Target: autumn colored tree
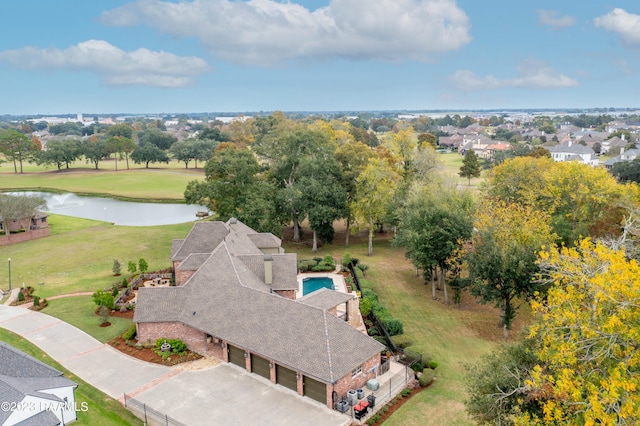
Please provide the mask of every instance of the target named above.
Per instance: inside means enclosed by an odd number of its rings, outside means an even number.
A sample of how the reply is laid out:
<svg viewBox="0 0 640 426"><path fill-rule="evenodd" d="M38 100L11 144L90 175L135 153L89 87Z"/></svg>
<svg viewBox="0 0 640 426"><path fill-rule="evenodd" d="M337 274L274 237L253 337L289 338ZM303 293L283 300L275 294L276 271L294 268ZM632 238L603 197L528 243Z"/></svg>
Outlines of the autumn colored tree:
<svg viewBox="0 0 640 426"><path fill-rule="evenodd" d="M555 238L551 231L549 218L546 214L536 211L529 206L515 203L508 204L499 200L485 199L477 211L473 234L466 248L466 259L468 267L471 293L476 296L484 303L494 303L501 311L504 338L506 339L518 309L518 301L528 300L537 292L544 291L544 287L535 279L538 269L536 262L538 252L545 247L549 247L554 242Z"/></svg>
<svg viewBox="0 0 640 426"><path fill-rule="evenodd" d="M14 168L14 173L18 173L17 166L19 163L20 173L23 173L23 162L33 158L41 148L35 141L24 134L13 130L4 130L0 132L0 151L8 160L13 162Z"/></svg>
<svg viewBox="0 0 640 426"><path fill-rule="evenodd" d="M430 133L420 133L417 137L420 146L430 146L435 149L437 146L437 137L434 135Z"/></svg>
<svg viewBox="0 0 640 426"><path fill-rule="evenodd" d="M489 194L507 202L529 203L537 210L542 211L551 216L553 230L566 245L571 245L581 237L591 236L596 237L619 234L621 230L620 225L622 218L640 199L638 187L634 185L621 185L603 168L596 168L576 162L555 162L548 158L519 157L509 160L494 168L492 176L488 182Z"/></svg>
<svg viewBox="0 0 640 426"><path fill-rule="evenodd" d="M398 184L399 176L397 172L383 159L377 158L373 158L358 177L356 181L356 196L351 207L357 221L361 226L368 226L368 254L370 257L373 253L373 246L374 226L386 213L386 207L391 202Z"/></svg>
<svg viewBox="0 0 640 426"><path fill-rule="evenodd" d="M544 272L543 276L552 284L545 298L535 301L532 306L539 319L530 331L530 338L539 342L541 346L537 353L541 363L532 370L532 379L526 383L532 390L530 394L542 405L542 413L525 413L517 423L525 425L556 424L635 424L640 416L640 352L637 345L640 339L640 267L635 260L627 260L625 253L585 239L572 248L566 247L541 253L540 265Z"/></svg>

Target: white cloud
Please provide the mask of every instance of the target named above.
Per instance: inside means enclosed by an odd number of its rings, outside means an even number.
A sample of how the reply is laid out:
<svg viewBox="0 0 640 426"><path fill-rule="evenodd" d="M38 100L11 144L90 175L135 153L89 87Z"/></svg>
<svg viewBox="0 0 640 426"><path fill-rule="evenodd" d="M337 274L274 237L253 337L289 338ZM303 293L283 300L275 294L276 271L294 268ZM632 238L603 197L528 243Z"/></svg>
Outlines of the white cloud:
<svg viewBox="0 0 640 426"><path fill-rule="evenodd" d="M142 48L130 52L126 52L103 40L89 40L62 50L53 47L45 49L32 47L26 47L19 49L0 52L0 62L6 62L19 68L36 69L62 69L74 71L89 71L99 74L104 82L110 85L143 85L165 87L178 87L188 85L196 75L206 72L209 68L208 64L202 59L195 57L182 57L162 51L158 52Z"/></svg>
<svg viewBox="0 0 640 426"><path fill-rule="evenodd" d="M615 8L610 12L594 19L594 25L616 34L619 36L624 44L631 47L636 46L640 46L640 15L632 14L621 8Z"/></svg>
<svg viewBox="0 0 640 426"><path fill-rule="evenodd" d="M501 88L519 88L542 89L548 89L572 87L578 85L578 81L554 70L550 67L541 62L532 59L528 59L521 64L517 69L518 76L514 78L500 79L490 75L482 77L477 76L473 71L465 70L461 70L457 71L451 76L450 81L454 86L463 91L490 90Z"/></svg>
<svg viewBox="0 0 640 426"><path fill-rule="evenodd" d="M234 62L250 64L272 65L295 59L339 57L353 59L379 59L391 61L413 60L428 61L439 53L457 49L470 42L468 16L453 0L332 0L328 6L311 11L299 4L269 0L234 1L228 0L197 0L175 3L158 0L139 0L101 14L102 23L115 26L148 25L168 34L183 37L195 37L213 54Z"/></svg>
<svg viewBox="0 0 640 426"><path fill-rule="evenodd" d="M557 11L553 10L545 10L541 9L536 11L537 15L537 20L538 24L552 27L556 29L561 29L573 26L576 24L576 18L568 15L564 16L559 16Z"/></svg>

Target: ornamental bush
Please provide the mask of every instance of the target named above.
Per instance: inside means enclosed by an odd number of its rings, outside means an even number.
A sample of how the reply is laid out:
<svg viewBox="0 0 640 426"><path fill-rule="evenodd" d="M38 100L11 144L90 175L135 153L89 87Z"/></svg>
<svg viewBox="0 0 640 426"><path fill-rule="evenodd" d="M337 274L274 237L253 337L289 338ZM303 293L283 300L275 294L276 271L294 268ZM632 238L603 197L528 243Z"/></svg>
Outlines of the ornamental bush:
<svg viewBox="0 0 640 426"><path fill-rule="evenodd" d="M114 303L115 303L113 295L109 292L105 292L100 290L95 292L94 292L92 297L95 304L99 306L104 306L109 309L114 309Z"/></svg>
<svg viewBox="0 0 640 426"><path fill-rule="evenodd" d="M131 340L135 337L137 332L136 329L136 324L132 324L121 336L123 340L127 341Z"/></svg>
<svg viewBox="0 0 640 426"><path fill-rule="evenodd" d="M435 373L434 370L430 369L424 369L419 379L419 384L424 387L430 385L433 381L435 377Z"/></svg>

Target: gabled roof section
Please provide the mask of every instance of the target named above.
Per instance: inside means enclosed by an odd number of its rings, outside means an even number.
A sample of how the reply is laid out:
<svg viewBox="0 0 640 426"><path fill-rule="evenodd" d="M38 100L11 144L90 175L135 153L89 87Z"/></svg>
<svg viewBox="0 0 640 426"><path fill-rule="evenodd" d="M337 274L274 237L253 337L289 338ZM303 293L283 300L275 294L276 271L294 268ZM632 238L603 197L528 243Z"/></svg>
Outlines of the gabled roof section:
<svg viewBox="0 0 640 426"><path fill-rule="evenodd" d="M260 249L271 248L278 248L281 246L281 242L280 238L279 238L274 235L270 233L256 233L252 234L247 234L248 238L251 240L254 245Z"/></svg>
<svg viewBox="0 0 640 426"><path fill-rule="evenodd" d="M273 277L272 288L275 290L298 290L299 286L297 279L297 254L282 254L276 254L272 255L273 263L272 269L273 271Z"/></svg>
<svg viewBox="0 0 640 426"><path fill-rule="evenodd" d="M179 270L196 270L202 266L202 264L212 255L209 253L195 253L187 256L182 262L176 269Z"/></svg>
<svg viewBox="0 0 640 426"><path fill-rule="evenodd" d="M173 261L182 261L189 255L193 253L211 253L223 240L229 233L229 228L223 222L217 221L205 221L201 222L196 222L191 230L171 259Z"/></svg>
<svg viewBox="0 0 640 426"><path fill-rule="evenodd" d="M311 306L326 310L333 308L340 304L354 299L355 295L335 291L325 288L319 290L304 296L298 300L298 303L302 303Z"/></svg>
<svg viewBox="0 0 640 426"><path fill-rule="evenodd" d="M28 378L54 377L63 376L61 372L5 343L0 341L0 367L0 374L6 376Z"/></svg>
<svg viewBox="0 0 640 426"><path fill-rule="evenodd" d="M173 239L171 243L171 247L170 258L172 259L174 256L178 251L182 245L184 241L184 239Z"/></svg>

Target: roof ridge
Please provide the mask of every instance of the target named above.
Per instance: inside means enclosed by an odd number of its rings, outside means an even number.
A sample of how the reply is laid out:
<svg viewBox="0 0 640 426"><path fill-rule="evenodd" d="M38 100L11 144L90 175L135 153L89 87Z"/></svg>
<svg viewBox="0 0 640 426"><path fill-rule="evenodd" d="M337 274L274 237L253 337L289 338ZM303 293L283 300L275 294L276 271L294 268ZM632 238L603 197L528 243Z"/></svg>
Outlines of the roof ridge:
<svg viewBox="0 0 640 426"><path fill-rule="evenodd" d="M325 333L326 342L326 346L328 361L328 368L330 375L330 382L335 383L333 368L332 357L331 347L330 343L328 327L327 322L327 310L322 310L323 321Z"/></svg>

